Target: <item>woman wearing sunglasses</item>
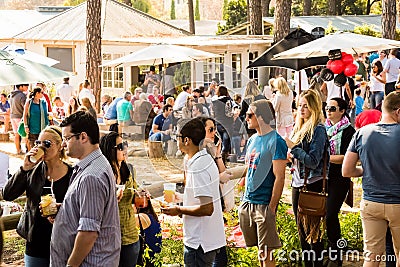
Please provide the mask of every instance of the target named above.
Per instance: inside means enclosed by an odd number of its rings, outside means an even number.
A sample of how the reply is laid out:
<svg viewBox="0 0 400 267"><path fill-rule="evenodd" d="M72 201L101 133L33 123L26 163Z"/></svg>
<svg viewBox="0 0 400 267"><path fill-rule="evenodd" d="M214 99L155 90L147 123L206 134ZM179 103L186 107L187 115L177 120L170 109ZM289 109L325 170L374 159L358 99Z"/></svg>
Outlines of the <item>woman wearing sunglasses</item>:
<svg viewBox="0 0 400 267"><path fill-rule="evenodd" d="M25 128L25 132L27 133L28 137L27 147L27 151L31 150L34 145L35 140L37 140L40 132L49 124L48 114L47 103L43 98L43 89L39 87L35 87L29 96L29 100L25 103L23 115L23 119Z"/></svg>
<svg viewBox="0 0 400 267"><path fill-rule="evenodd" d="M25 155L23 164L8 182L3 191L4 199L10 201L14 200L20 196L25 192L27 198L25 208L17 227L17 233L22 237L26 239L25 262L25 266L30 267L42 267L49 266L50 252L50 242L52 229L52 225L47 218L41 216L39 205L41 200L41 196L54 193L57 203L62 203L68 187L73 168L63 161L66 157L64 148L61 146L63 141L60 127L54 126L47 126L40 134L35 146ZM30 156L36 155L39 145L45 152L41 159L34 163L29 160Z"/></svg>
<svg viewBox="0 0 400 267"><path fill-rule="evenodd" d="M132 206L134 195L134 189L135 185L127 164L125 160L127 151L127 143L122 141L122 139L117 132L110 132L102 137L100 140L100 149L109 162L112 168L115 177L115 181L118 189L116 193L117 194L120 219L121 235L122 244L121 249L119 267L132 267L136 266L140 248L139 236L136 224L135 212Z"/></svg>
<svg viewBox="0 0 400 267"><path fill-rule="evenodd" d="M336 256L339 260L339 249L336 244L341 237L340 223L338 217L339 212L349 190L350 184L350 179L343 177L341 172L344 155L355 131L350 122L346 112L347 106L346 101L340 98L332 98L328 103L325 109L326 110L327 118L325 123L330 145L330 165L328 177L328 195L327 204L326 225L328 240L328 244L333 251L337 251L337 254L331 256ZM337 260L337 265L341 266L341 261Z"/></svg>
<svg viewBox="0 0 400 267"><path fill-rule="evenodd" d="M325 128L323 124L322 102L318 94L312 90L308 90L303 92L300 96L294 129L290 139L286 137L285 140L288 146L291 150L291 156L293 161L292 184L292 201L293 209L298 227L300 243L303 251L315 251L316 259L305 257L303 260L306 267L322 267L322 259L323 244L321 240L322 234L320 227L320 221L314 223L306 219L300 220L298 212L298 204L300 192L304 184L304 179L307 179L307 191L321 192L323 187L323 178L324 154L328 147L328 139Z"/></svg>

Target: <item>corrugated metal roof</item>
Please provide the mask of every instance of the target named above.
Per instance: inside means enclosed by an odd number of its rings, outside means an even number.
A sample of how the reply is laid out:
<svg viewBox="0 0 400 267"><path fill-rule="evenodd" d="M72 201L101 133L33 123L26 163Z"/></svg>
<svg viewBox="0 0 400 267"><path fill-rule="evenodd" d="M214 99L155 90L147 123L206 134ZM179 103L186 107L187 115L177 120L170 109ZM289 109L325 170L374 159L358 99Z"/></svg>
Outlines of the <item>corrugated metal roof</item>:
<svg viewBox="0 0 400 267"><path fill-rule="evenodd" d="M174 27L159 20L147 14L132 8L113 0L103 0L102 11L102 24L103 28L102 39L106 40L118 38L151 37L161 37L184 36L191 35L187 31ZM62 13L40 24L14 36L14 39L32 40L83 41L86 39L86 12L87 6L85 2Z"/></svg>
<svg viewBox="0 0 400 267"><path fill-rule="evenodd" d="M214 36L218 30L218 23L225 25L225 21L213 20L201 20L197 21L196 19L195 24L195 31L196 35L210 35ZM185 19L187 20L167 20L166 22L176 27L189 31L189 20Z"/></svg>
<svg viewBox="0 0 400 267"><path fill-rule="evenodd" d="M329 24L341 31L353 31L355 26L361 26L364 24L372 25L376 31L381 31L381 15L347 15L345 16L301 16L291 17L290 22L291 28L300 27L309 32L316 27L322 27L326 29ZM274 17L264 17L263 20L268 22L272 24L274 23ZM397 29L399 26L397 22Z"/></svg>
<svg viewBox="0 0 400 267"><path fill-rule="evenodd" d="M0 39L6 38L10 38L15 35L31 27L38 24L43 22L54 16L54 14L41 13L35 10L0 10L0 25L2 25L0 32Z"/></svg>

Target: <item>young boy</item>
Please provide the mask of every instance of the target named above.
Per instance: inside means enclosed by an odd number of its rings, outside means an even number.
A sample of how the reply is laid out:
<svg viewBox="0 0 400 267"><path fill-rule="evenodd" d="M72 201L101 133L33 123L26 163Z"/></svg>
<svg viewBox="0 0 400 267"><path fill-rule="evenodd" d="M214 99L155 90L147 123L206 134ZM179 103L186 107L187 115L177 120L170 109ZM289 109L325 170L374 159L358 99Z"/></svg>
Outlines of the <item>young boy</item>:
<svg viewBox="0 0 400 267"><path fill-rule="evenodd" d="M355 92L356 95L355 102L356 107L355 108L356 116L362 112L363 110L364 100L361 96L361 89L356 89Z"/></svg>

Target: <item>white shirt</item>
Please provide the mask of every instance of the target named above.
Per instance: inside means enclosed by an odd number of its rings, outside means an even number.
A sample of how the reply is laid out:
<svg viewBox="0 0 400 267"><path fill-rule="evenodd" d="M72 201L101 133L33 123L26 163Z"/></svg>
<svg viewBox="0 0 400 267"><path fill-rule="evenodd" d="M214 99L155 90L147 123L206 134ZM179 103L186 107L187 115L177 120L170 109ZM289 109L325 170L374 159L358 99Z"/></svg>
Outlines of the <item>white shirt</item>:
<svg viewBox="0 0 400 267"><path fill-rule="evenodd" d="M0 188L3 188L7 183L8 179L9 161L9 157L7 154L3 153L0 152Z"/></svg>
<svg viewBox="0 0 400 267"><path fill-rule="evenodd" d="M309 89L309 87L308 78L306 73L305 70L301 70L301 71L295 71L294 76L295 90L298 96L299 94L300 96L300 88L301 88L301 91L305 91L305 90ZM298 86L300 85L299 80L299 72L301 73L301 87L300 87Z"/></svg>
<svg viewBox="0 0 400 267"><path fill-rule="evenodd" d="M173 109L174 110L178 110L182 109L185 105L187 97L191 94L187 93L189 92L183 91L177 96Z"/></svg>
<svg viewBox="0 0 400 267"><path fill-rule="evenodd" d="M68 103L70 98L73 94L74 89L73 88L71 85L63 83L64 84L59 85L56 90L56 95L59 96L64 103Z"/></svg>
<svg viewBox="0 0 400 267"><path fill-rule="evenodd" d="M340 92L340 87L339 87L334 84L334 80L329 81L325 82L327 86L327 102L331 99L336 97L344 99L345 93L345 86L342 86L342 92ZM335 76L336 78L336 75Z"/></svg>
<svg viewBox="0 0 400 267"><path fill-rule="evenodd" d="M189 247L196 249L201 245L204 251L207 252L220 248L226 245L226 241L220 196L219 191L219 174L218 169L212 157L207 153L204 148L198 152L189 160L185 156L184 165L186 173L186 182L183 203L184 206L193 206L200 205L199 197L212 197L214 209L212 216L197 216L183 215L184 244Z"/></svg>
<svg viewBox="0 0 400 267"><path fill-rule="evenodd" d="M95 106L95 97L92 93L91 90L87 89L88 88L83 88L79 94L79 96L78 97L80 102L82 103L82 99L85 98L89 98L90 101L93 106Z"/></svg>

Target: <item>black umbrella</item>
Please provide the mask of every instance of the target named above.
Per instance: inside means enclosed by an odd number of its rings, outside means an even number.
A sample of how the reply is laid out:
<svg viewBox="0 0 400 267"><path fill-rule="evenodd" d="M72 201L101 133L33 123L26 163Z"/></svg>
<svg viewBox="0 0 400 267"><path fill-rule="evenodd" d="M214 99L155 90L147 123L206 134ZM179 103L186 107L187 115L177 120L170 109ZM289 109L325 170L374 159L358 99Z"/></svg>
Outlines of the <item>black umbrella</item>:
<svg viewBox="0 0 400 267"><path fill-rule="evenodd" d="M272 46L267 50L259 57L252 62L247 68L260 67L279 67L291 69L297 71L314 66L322 65L326 65L328 58L327 56L310 58L306 59L284 59L272 60L274 55L306 43L314 40L315 39L311 34L300 28L297 29L288 34L285 38L280 41Z"/></svg>

